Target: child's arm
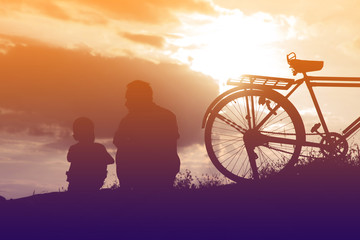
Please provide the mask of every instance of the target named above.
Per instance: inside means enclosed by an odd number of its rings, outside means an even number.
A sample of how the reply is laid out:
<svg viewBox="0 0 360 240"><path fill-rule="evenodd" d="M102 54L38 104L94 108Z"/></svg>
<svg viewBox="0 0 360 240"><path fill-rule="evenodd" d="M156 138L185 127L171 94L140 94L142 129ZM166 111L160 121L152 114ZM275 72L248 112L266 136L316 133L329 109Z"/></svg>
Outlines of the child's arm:
<svg viewBox="0 0 360 240"><path fill-rule="evenodd" d="M114 163L114 159L113 158L107 151L105 147L106 146L101 145L102 147L102 151L103 159L104 159L106 164L112 164Z"/></svg>

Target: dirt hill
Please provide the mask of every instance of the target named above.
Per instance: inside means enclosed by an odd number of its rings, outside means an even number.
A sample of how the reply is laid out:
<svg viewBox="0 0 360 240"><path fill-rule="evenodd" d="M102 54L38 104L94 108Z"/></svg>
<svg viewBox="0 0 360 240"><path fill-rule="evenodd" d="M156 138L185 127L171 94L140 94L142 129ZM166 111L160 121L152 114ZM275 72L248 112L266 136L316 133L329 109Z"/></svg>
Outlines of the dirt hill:
<svg viewBox="0 0 360 240"><path fill-rule="evenodd" d="M197 190L175 190L167 192L126 192L121 189L115 190L104 190L94 193L72 194L68 192L58 192L36 195L24 198L0 202L2 235L24 239L83 239L130 239L269 239L305 239L326 238L344 239L354 234L358 235L358 228L360 216L360 176L354 174L330 175L325 173L321 175L304 174L291 177L281 177L256 183L252 182Z"/></svg>

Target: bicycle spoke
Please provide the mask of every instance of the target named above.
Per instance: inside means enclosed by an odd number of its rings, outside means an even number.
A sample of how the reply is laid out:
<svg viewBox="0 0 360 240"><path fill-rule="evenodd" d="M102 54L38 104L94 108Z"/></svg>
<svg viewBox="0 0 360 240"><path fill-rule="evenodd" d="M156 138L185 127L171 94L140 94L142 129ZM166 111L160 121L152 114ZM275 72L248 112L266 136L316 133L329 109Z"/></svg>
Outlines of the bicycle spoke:
<svg viewBox="0 0 360 240"><path fill-rule="evenodd" d="M242 165L240 167L238 173L237 171L237 175L240 175L241 170L245 167L245 169L248 169L246 168L249 164L249 162L247 158L249 157L247 157L242 161ZM245 177L247 175L248 171L242 176ZM244 165L245 163L245 166Z"/></svg>
<svg viewBox="0 0 360 240"><path fill-rule="evenodd" d="M267 128L267 126L276 124L277 123L282 120L284 119L281 119L275 122L272 122L275 120L283 114L286 112L281 112L281 113L276 115L272 115L263 125L261 129L263 129ZM284 117L286 118L289 116Z"/></svg>
<svg viewBox="0 0 360 240"><path fill-rule="evenodd" d="M247 130L243 128L237 124L233 121L219 114L217 114L217 117L221 120L228 124L230 126L242 133L246 131Z"/></svg>
<svg viewBox="0 0 360 240"><path fill-rule="evenodd" d="M237 118L240 122L241 123L246 126L246 124L244 124L243 120L239 118L239 114L235 114L228 105L227 107L226 105L226 107L232 114L233 115ZM226 115L228 116L227 113Z"/></svg>
<svg viewBox="0 0 360 240"><path fill-rule="evenodd" d="M243 141L240 137L239 140L235 139L237 140L230 139L232 140L226 140L219 143L216 143L212 145L215 146L229 142L243 142ZM220 140L222 139L218 139L216 140Z"/></svg>
<svg viewBox="0 0 360 240"><path fill-rule="evenodd" d="M255 129L256 124L255 126L255 112L254 101L254 97L255 96L251 95L251 117L253 126Z"/></svg>
<svg viewBox="0 0 360 240"><path fill-rule="evenodd" d="M249 161L246 161L246 157L242 162L241 166L240 166L238 171L237 174L238 175L239 175L241 170L243 169L244 165L245 164L247 164L245 163ZM241 156L241 154L239 157L240 160Z"/></svg>
<svg viewBox="0 0 360 240"><path fill-rule="evenodd" d="M214 125L213 129L221 129L219 130L223 131L236 132L232 129L219 127L215 127Z"/></svg>
<svg viewBox="0 0 360 240"><path fill-rule="evenodd" d="M222 162L223 163L227 161L231 158L231 160L226 167L228 167L231 163L235 156L241 151L242 151L243 148L239 148L241 149L234 149L239 151L237 151L237 152L233 154Z"/></svg>
<svg viewBox="0 0 360 240"><path fill-rule="evenodd" d="M222 148L220 148L215 151L219 151L235 144L232 143L227 145L220 147Z"/></svg>
<svg viewBox="0 0 360 240"><path fill-rule="evenodd" d="M272 130L275 132L276 132L280 129L282 129L291 124L293 123L290 122L286 124L286 125L278 127L279 128ZM287 129L287 130L291 130L292 129ZM291 128L293 129L295 128Z"/></svg>
<svg viewBox="0 0 360 240"><path fill-rule="evenodd" d="M287 154L291 154L291 152L289 152L285 151L283 148L275 148L270 146L266 146L267 148L276 150L277 151L282 152Z"/></svg>
<svg viewBox="0 0 360 240"><path fill-rule="evenodd" d="M219 158L223 158L222 157L227 155L237 150L238 149L234 148L233 149L228 151L225 153L221 155L219 155ZM217 152L219 152L218 150ZM232 154L231 156L233 156Z"/></svg>
<svg viewBox="0 0 360 240"><path fill-rule="evenodd" d="M264 128L269 125L275 124L276 123L282 120L282 119L279 120L275 122L272 122L275 120L285 113L286 112L281 112L281 113L276 115L272 115L266 123L266 124L263 125ZM288 116L285 116L286 119Z"/></svg>
<svg viewBox="0 0 360 240"><path fill-rule="evenodd" d="M246 110L247 108L246 115L247 113L246 117L248 122L248 124L249 129L252 129L251 124L250 112L250 108L249 103L248 96L245 97L246 103Z"/></svg>
<svg viewBox="0 0 360 240"><path fill-rule="evenodd" d="M262 120L263 112L264 114L266 107L265 109L265 105L262 105L261 108L262 106L262 110L260 114L259 115L258 119L260 119L256 122L256 126L257 126L259 121L260 121L261 118ZM258 107L260 108L260 106Z"/></svg>
<svg viewBox="0 0 360 240"><path fill-rule="evenodd" d="M244 108L244 114L243 111L242 112L241 107L239 101L234 101L237 105L239 110L239 114L240 114L243 120L243 122L245 122L244 126L246 126L247 122L246 124L247 121L245 117L246 117L246 111ZM237 109L236 106L235 109Z"/></svg>
<svg viewBox="0 0 360 240"><path fill-rule="evenodd" d="M236 181L243 178L248 179L266 178L267 174L279 172L289 163L294 163L299 155L301 150L301 146L305 140L305 134L299 114L295 118L290 114L297 113L289 101L276 93L259 91L260 90L246 90L227 97L218 104L211 114L210 125L207 125L206 136L205 142L210 158L218 169L226 176Z"/></svg>
<svg viewBox="0 0 360 240"><path fill-rule="evenodd" d="M237 163L239 159L238 157L237 160L236 160L232 169L231 172L233 172L235 167L236 167ZM240 153L239 156L241 156L240 150L238 153ZM244 147L241 152L245 149ZM238 155L239 154L235 155L238 156Z"/></svg>
<svg viewBox="0 0 360 240"><path fill-rule="evenodd" d="M236 136L228 134L221 134L221 136L230 137L235 138L239 138L239 136ZM214 135L218 135L220 134L216 134Z"/></svg>

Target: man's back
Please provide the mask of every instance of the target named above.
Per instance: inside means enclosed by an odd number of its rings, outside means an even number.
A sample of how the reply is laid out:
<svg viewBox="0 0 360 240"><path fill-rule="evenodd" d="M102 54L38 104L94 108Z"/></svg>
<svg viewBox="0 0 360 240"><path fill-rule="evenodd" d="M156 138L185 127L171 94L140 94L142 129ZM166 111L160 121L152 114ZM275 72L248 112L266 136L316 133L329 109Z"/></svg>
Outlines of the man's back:
<svg viewBox="0 0 360 240"><path fill-rule="evenodd" d="M132 174L136 176L137 180L150 182L153 178L158 178L165 175L169 178L176 175L179 170L180 164L180 160L177 154L177 147L176 142L179 137L175 115L169 111L154 104L148 111L137 113L129 113L121 122L114 139L114 143L118 148L117 157L117 163L128 169Z"/></svg>
<svg viewBox="0 0 360 240"><path fill-rule="evenodd" d="M116 157L118 177L121 185L127 185L128 182L130 187L139 186L139 187L146 186L166 185L171 186L180 167L180 160L177 154L177 140L179 136L176 117L172 112L159 106L152 102L152 93L147 84L141 81L136 83L136 80L134 85L138 84L141 86L130 87L127 92L127 105L129 112L122 120L114 137L114 144L118 149ZM143 87L149 92L141 92Z"/></svg>

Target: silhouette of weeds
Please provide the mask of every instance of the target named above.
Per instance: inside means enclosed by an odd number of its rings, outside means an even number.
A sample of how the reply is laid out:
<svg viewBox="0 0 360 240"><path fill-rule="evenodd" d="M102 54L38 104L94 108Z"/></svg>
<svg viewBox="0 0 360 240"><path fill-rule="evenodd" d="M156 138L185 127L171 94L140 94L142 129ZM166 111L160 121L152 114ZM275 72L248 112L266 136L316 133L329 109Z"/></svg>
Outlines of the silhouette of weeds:
<svg viewBox="0 0 360 240"><path fill-rule="evenodd" d="M343 176L358 175L360 178L360 148L358 144L354 144L350 146L348 153L342 157L325 157L320 151L316 150L312 150L308 152L308 157L300 158L298 162L295 166L291 172L295 175L302 175L322 177L339 176Z"/></svg>
<svg viewBox="0 0 360 240"><path fill-rule="evenodd" d="M186 169L185 171L182 171L178 173L174 182L174 188L177 189L183 190L188 189L202 189L215 187L231 183L231 181L219 174L202 174L199 176L193 176L190 170ZM114 181L106 186L106 188L108 188L112 190L114 190L120 187L120 186L117 180L114 180Z"/></svg>
<svg viewBox="0 0 360 240"><path fill-rule="evenodd" d="M223 176L219 174L211 174L211 175L207 173L205 174L201 174L201 176L195 176L194 178L190 170L186 169L185 171L178 173L174 183L174 188L177 189L202 189L215 187L223 185L230 183L228 179Z"/></svg>
<svg viewBox="0 0 360 240"><path fill-rule="evenodd" d="M321 151L319 150L312 149L302 154L303 155L298 161L293 168L290 168L282 172L284 176L290 177L291 176L297 176L301 175L305 176L328 177L332 176L349 175L360 175L360 147L358 144L354 144L349 147L349 151L345 156L341 157L325 157ZM260 179L268 179L279 175L279 173L276 169L276 166L269 166L262 168L259 172Z"/></svg>

